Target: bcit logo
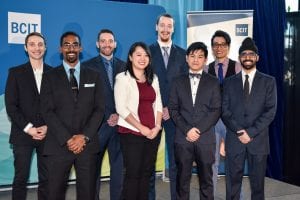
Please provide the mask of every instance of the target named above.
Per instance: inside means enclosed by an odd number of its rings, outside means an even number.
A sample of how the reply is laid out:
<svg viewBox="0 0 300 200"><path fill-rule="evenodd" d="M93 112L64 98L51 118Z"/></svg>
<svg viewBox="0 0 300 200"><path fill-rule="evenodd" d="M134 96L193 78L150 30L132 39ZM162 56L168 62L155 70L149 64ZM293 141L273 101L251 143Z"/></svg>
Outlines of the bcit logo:
<svg viewBox="0 0 300 200"><path fill-rule="evenodd" d="M248 36L248 24L236 24L235 32L236 36Z"/></svg>
<svg viewBox="0 0 300 200"><path fill-rule="evenodd" d="M41 32L41 15L39 14L18 13L16 12L8 12L8 43L17 44L24 44L25 37L30 33L33 32Z"/></svg>

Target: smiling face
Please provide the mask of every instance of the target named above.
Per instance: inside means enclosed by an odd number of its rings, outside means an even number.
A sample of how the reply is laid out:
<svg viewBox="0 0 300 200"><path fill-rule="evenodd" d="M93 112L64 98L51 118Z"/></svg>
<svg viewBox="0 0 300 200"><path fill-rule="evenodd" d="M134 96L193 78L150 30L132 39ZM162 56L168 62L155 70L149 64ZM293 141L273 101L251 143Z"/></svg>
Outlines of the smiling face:
<svg viewBox="0 0 300 200"><path fill-rule="evenodd" d="M60 50L63 55L64 61L68 64L73 67L79 62L79 57L80 53L82 50L82 48L80 44L79 38L74 35L67 35L67 36L63 38L62 45L60 48Z"/></svg>
<svg viewBox="0 0 300 200"><path fill-rule="evenodd" d="M259 57L254 51L248 50L244 50L246 51L241 52L239 56L240 62L244 70L249 72L253 70L256 66L257 61L258 63Z"/></svg>
<svg viewBox="0 0 300 200"><path fill-rule="evenodd" d="M42 38L38 36L34 35L29 37L27 42L24 47L26 52L27 52L30 60L42 60L46 50L45 42L43 38Z"/></svg>
<svg viewBox="0 0 300 200"><path fill-rule="evenodd" d="M114 36L110 33L101 33L96 44L99 49L100 53L103 56L110 57L112 56L114 51L116 47L116 43L114 39Z"/></svg>
<svg viewBox="0 0 300 200"><path fill-rule="evenodd" d="M167 43L172 40L171 39L171 38L174 31L174 21L173 19L169 17L161 16L158 22L158 24L156 24L156 30L158 34L158 40L162 42Z"/></svg>
<svg viewBox="0 0 300 200"><path fill-rule="evenodd" d="M147 53L141 46L137 46L132 54L132 55L129 56L130 61L132 62L132 66L133 70L144 70L149 64L150 59L148 54Z"/></svg>
<svg viewBox="0 0 300 200"><path fill-rule="evenodd" d="M188 55L186 56L186 60L188 64L189 68L192 72L197 72L201 70L205 66L207 59L206 57L205 59L205 54L203 50L199 49L192 52Z"/></svg>
<svg viewBox="0 0 300 200"><path fill-rule="evenodd" d="M216 59L220 60L224 59L228 56L229 52L229 44L227 44L225 38L223 37L218 37L218 36L214 38L213 41L212 47L213 53L216 58Z"/></svg>

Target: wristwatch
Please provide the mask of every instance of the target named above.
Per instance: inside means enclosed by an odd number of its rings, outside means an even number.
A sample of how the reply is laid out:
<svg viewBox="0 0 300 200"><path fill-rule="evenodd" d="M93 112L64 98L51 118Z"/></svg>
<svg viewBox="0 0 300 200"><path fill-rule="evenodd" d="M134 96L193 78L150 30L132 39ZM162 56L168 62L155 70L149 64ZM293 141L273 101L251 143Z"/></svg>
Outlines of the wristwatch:
<svg viewBox="0 0 300 200"><path fill-rule="evenodd" d="M84 139L86 143L89 143L90 142L90 138L88 136L84 136Z"/></svg>

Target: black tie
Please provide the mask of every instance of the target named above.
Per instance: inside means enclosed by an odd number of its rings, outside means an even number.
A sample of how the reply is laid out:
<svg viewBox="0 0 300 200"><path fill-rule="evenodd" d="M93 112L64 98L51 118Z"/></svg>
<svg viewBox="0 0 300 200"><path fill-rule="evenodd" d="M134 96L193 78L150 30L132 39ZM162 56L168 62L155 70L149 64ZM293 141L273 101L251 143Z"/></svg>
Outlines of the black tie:
<svg viewBox="0 0 300 200"><path fill-rule="evenodd" d="M74 75L75 70L74 68L70 68L70 82L73 94L73 95L75 102L77 101L78 93L79 89L78 91L78 84L76 79Z"/></svg>
<svg viewBox="0 0 300 200"><path fill-rule="evenodd" d="M196 78L200 79L201 78L201 74L199 73L189 73L190 78Z"/></svg>
<svg viewBox="0 0 300 200"><path fill-rule="evenodd" d="M249 75L245 75L244 90L244 94L245 100L248 100L249 94L249 82L248 78L249 80Z"/></svg>

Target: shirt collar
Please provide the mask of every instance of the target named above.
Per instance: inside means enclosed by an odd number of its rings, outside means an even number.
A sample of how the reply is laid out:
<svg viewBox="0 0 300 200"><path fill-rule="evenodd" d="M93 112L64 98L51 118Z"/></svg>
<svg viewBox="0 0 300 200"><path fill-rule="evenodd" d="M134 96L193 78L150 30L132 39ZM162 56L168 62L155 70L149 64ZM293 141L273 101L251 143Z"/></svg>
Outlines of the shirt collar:
<svg viewBox="0 0 300 200"><path fill-rule="evenodd" d="M63 65L66 72L69 73L69 69L72 68L76 69L75 70L75 72L80 72L80 61L74 66L76 67L72 67L63 60Z"/></svg>
<svg viewBox="0 0 300 200"><path fill-rule="evenodd" d="M253 70L248 74L249 78L249 80L253 80L256 72L258 70L255 69ZM246 73L242 68L242 76L244 80Z"/></svg>
<svg viewBox="0 0 300 200"><path fill-rule="evenodd" d="M223 62L218 62L218 60L215 60L215 67L218 67L218 64L221 63L224 65L222 66L228 66L229 62L229 58L227 57L226 57Z"/></svg>
<svg viewBox="0 0 300 200"><path fill-rule="evenodd" d="M162 42L158 40L157 41L159 45L161 47L159 48L164 47L169 47L169 51L171 48L172 44L172 40L167 44Z"/></svg>

